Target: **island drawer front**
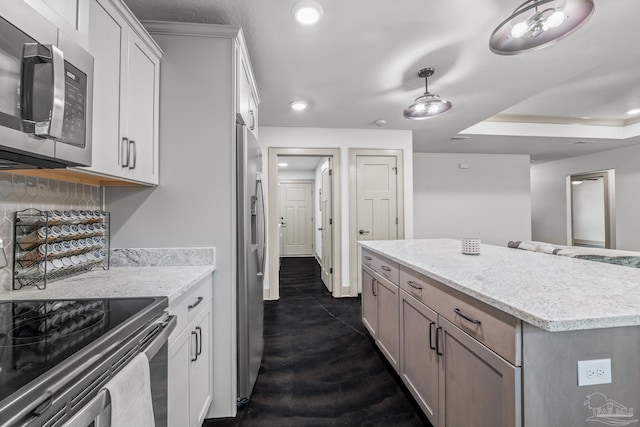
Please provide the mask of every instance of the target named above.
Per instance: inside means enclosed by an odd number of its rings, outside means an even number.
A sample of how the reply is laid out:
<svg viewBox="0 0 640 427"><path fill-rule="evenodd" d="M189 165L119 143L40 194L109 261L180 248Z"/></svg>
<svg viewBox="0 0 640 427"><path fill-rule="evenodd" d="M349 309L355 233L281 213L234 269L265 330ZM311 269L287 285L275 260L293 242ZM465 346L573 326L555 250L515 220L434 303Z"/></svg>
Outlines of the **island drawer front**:
<svg viewBox="0 0 640 427"><path fill-rule="evenodd" d="M521 322L512 316L498 310L446 286L433 279L424 276L409 269L401 266L400 277L400 287L474 338L516 366L521 366Z"/></svg>
<svg viewBox="0 0 640 427"><path fill-rule="evenodd" d="M173 342L180 334L198 315L207 305L212 299L213 282L212 276L209 276L200 282L180 296L175 302L171 303L168 309L169 313L177 316L177 322L176 327L169 338L169 343Z"/></svg>
<svg viewBox="0 0 640 427"><path fill-rule="evenodd" d="M365 250L362 250L362 263L367 266L386 279L397 285L399 284L399 265L395 262L378 255Z"/></svg>

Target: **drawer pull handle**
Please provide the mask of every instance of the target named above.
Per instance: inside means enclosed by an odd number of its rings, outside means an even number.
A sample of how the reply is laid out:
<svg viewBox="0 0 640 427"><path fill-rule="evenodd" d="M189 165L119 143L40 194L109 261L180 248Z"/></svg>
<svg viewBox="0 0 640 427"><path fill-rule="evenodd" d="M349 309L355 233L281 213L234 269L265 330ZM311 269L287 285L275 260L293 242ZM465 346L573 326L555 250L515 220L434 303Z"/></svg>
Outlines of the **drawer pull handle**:
<svg viewBox="0 0 640 427"><path fill-rule="evenodd" d="M375 289L375 280L376 279L372 278L371 285L372 292L374 296L377 296Z"/></svg>
<svg viewBox="0 0 640 427"><path fill-rule="evenodd" d="M481 321L476 319L474 319L463 313L462 312L459 308L455 308L454 311L455 313L461 317L469 322L474 324L479 325L481 324Z"/></svg>
<svg viewBox="0 0 640 427"><path fill-rule="evenodd" d="M391 272L391 268L385 265L383 265L382 264L381 269L387 272Z"/></svg>
<svg viewBox="0 0 640 427"><path fill-rule="evenodd" d="M436 330L436 351L437 355L443 355L443 351L441 351L440 338L441 337L443 328L441 327L437 327Z"/></svg>
<svg viewBox="0 0 640 427"><path fill-rule="evenodd" d="M194 329L192 332L191 330L191 335L195 337L195 356L192 356L191 358L191 362L195 362L198 358L199 339L198 334Z"/></svg>
<svg viewBox="0 0 640 427"><path fill-rule="evenodd" d="M197 301L194 303L188 306L188 310L191 310L197 306L202 302L203 298L204 297L198 297Z"/></svg>
<svg viewBox="0 0 640 427"><path fill-rule="evenodd" d="M370 256L364 256L364 259L367 261L371 261L372 259L372 257Z"/></svg>
<svg viewBox="0 0 640 427"><path fill-rule="evenodd" d="M418 290L422 290L423 288L420 286L416 284L412 281L411 280L407 281L407 284L413 288Z"/></svg>
<svg viewBox="0 0 640 427"><path fill-rule="evenodd" d="M435 322L430 322L429 327L429 346L431 350L436 350L436 347L437 346L433 345L433 331L436 324Z"/></svg>
<svg viewBox="0 0 640 427"><path fill-rule="evenodd" d="M200 326L196 326L195 328L198 333L199 339L198 341L197 339L197 349L196 356L198 356L202 354L202 330Z"/></svg>

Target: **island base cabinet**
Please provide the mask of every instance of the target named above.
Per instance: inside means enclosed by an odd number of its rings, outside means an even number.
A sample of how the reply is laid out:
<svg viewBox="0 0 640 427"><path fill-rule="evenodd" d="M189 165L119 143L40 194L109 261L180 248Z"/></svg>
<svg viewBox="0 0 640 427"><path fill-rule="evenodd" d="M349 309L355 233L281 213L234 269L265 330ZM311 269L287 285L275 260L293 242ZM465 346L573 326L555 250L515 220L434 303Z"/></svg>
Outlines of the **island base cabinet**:
<svg viewBox="0 0 640 427"><path fill-rule="evenodd" d="M362 268L362 292L361 296L362 304L362 319L365 326L368 330L371 336L375 339L377 338L378 312L377 304L376 283L374 277L366 270Z"/></svg>
<svg viewBox="0 0 640 427"><path fill-rule="evenodd" d="M437 427L438 405L438 357L435 351L435 334L438 314L401 290L400 292L400 355L399 372L403 381L433 426Z"/></svg>
<svg viewBox="0 0 640 427"><path fill-rule="evenodd" d="M523 359L524 426L595 426L618 425L638 426L640 402L640 371L637 355L640 348L640 327L636 326L570 331L548 332L525 323L523 344L524 348ZM595 360L611 359L611 383L579 386L577 380L577 361Z"/></svg>
<svg viewBox="0 0 640 427"><path fill-rule="evenodd" d="M439 427L521 427L521 379L520 368L514 366L440 316L436 333L436 347L440 356L439 373Z"/></svg>
<svg viewBox="0 0 640 427"><path fill-rule="evenodd" d="M385 355L396 371L398 370L399 350L399 287L383 279L381 280L376 280L376 287L378 303L378 327L377 342L380 349Z"/></svg>

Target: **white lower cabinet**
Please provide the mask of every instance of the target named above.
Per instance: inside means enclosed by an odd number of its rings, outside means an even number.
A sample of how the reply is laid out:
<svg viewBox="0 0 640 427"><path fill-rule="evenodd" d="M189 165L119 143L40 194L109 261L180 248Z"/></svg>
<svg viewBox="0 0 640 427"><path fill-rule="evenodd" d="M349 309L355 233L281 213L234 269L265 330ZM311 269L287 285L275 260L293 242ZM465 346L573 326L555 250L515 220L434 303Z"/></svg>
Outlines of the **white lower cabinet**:
<svg viewBox="0 0 640 427"><path fill-rule="evenodd" d="M212 402L213 389L212 360L212 279L210 276L169 306L169 312L178 316L178 323L176 328L169 339L168 390L168 427L200 427Z"/></svg>

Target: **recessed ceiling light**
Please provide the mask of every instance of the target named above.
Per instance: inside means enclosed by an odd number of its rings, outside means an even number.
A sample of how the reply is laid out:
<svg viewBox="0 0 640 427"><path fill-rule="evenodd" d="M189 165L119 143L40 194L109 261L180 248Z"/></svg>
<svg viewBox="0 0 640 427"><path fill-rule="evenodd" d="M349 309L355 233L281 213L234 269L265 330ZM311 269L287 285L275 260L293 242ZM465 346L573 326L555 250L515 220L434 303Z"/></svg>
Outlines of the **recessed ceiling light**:
<svg viewBox="0 0 640 427"><path fill-rule="evenodd" d="M640 108L634 108L629 110L625 113L628 115L633 115L640 114Z"/></svg>
<svg viewBox="0 0 640 427"><path fill-rule="evenodd" d="M277 164L279 165L277 166L282 167L287 167L288 165L288 163L282 162Z"/></svg>
<svg viewBox="0 0 640 427"><path fill-rule="evenodd" d="M321 5L315 1L311 0L300 0L294 4L292 9L292 13L297 22L304 25L314 25L322 18L323 14L323 9Z"/></svg>
<svg viewBox="0 0 640 427"><path fill-rule="evenodd" d="M307 102L303 100L299 100L295 101L290 101L289 106L292 110L297 111L301 111L305 110L308 106Z"/></svg>

